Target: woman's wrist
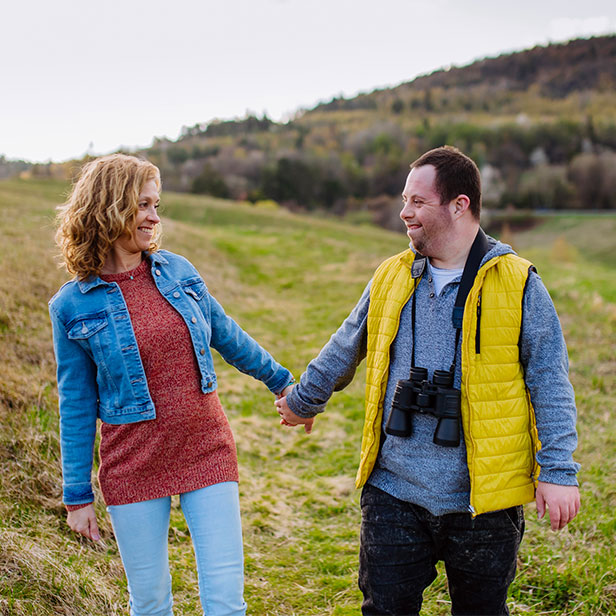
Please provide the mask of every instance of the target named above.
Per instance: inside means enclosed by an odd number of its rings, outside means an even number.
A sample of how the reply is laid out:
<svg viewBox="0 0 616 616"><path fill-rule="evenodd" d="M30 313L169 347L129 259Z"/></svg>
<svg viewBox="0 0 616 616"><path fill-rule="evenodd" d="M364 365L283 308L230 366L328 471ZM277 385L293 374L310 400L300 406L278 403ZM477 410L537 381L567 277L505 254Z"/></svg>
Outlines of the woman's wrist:
<svg viewBox="0 0 616 616"><path fill-rule="evenodd" d="M93 504L92 502L88 502L90 503L86 503L74 505L65 505L66 508L69 512L78 510L86 507Z"/></svg>
<svg viewBox="0 0 616 616"><path fill-rule="evenodd" d="M283 393L287 388L296 384L295 378L291 376L291 379L275 394L279 397L281 397Z"/></svg>

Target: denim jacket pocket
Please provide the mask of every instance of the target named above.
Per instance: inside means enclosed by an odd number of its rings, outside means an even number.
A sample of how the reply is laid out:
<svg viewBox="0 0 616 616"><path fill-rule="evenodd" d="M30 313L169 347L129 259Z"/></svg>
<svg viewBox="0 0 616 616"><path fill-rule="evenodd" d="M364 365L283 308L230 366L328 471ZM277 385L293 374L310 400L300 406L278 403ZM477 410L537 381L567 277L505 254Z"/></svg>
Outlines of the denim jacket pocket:
<svg viewBox="0 0 616 616"><path fill-rule="evenodd" d="M193 278L188 280L180 282L185 293L197 301L202 300L205 295L208 289L202 279L198 278Z"/></svg>
<svg viewBox="0 0 616 616"><path fill-rule="evenodd" d="M187 297L191 313L194 310L197 315L198 320L195 324L199 323L204 337L204 343L209 347L211 336L211 324L209 316L209 304L206 299L207 295L207 287L201 278L191 278L180 282L181 288Z"/></svg>
<svg viewBox="0 0 616 616"><path fill-rule="evenodd" d="M104 310L96 313L78 316L67 325L67 337L81 345L96 363L98 372L97 381L101 393L106 391L113 394L116 399L119 394L118 389L109 369L108 361L112 361L114 349L110 339L110 329L107 314Z"/></svg>
<svg viewBox="0 0 616 616"><path fill-rule="evenodd" d="M107 316L105 312L100 312L95 314L80 316L75 319L69 324L67 333L68 339L79 340L84 340L89 338L108 325Z"/></svg>

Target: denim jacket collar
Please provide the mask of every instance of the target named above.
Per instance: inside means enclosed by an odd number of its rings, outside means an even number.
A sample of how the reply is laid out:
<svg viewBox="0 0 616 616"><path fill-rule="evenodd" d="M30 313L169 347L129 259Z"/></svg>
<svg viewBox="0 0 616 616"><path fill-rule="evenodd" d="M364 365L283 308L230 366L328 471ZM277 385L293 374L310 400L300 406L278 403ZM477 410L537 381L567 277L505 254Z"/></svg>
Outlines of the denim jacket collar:
<svg viewBox="0 0 616 616"><path fill-rule="evenodd" d="M102 285L106 285L110 284L101 279L100 276L93 276L83 281L78 281L78 287L82 294L85 294L92 289ZM157 252L152 253L147 250L144 254L145 258L149 258L152 265L164 265L168 264L168 260L162 255Z"/></svg>

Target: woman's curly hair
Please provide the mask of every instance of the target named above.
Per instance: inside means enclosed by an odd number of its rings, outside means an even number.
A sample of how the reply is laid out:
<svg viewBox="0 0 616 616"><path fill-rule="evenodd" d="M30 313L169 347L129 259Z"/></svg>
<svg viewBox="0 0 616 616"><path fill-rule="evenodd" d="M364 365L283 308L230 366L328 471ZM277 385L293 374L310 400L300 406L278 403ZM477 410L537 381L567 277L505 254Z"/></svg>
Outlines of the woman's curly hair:
<svg viewBox="0 0 616 616"><path fill-rule="evenodd" d="M132 230L138 210L138 198L146 182L154 179L161 191L160 171L150 162L131 156L120 154L114 154L98 158L84 165L66 203L58 207L56 241L61 250L63 263L69 272L81 280L99 275L115 241L124 234L132 235ZM149 250L154 251L158 250L161 232L160 225L157 225Z"/></svg>

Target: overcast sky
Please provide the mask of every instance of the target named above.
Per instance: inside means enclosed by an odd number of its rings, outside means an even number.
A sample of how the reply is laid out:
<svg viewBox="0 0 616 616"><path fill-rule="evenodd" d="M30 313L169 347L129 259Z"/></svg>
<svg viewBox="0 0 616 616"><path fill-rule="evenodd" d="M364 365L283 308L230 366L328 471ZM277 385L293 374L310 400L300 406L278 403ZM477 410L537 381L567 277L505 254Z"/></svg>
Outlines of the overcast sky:
<svg viewBox="0 0 616 616"><path fill-rule="evenodd" d="M182 126L242 116L248 111L277 120L288 119L298 108L309 108L336 95L351 96L359 92L397 84L448 65L463 65L479 58L583 36L616 32L616 2L612 0L519 0L505 3L492 0L146 0L32 0L5 2L0 15L0 155L36 161L60 161L90 153L106 153L121 147L148 146L156 135L177 139Z"/></svg>

